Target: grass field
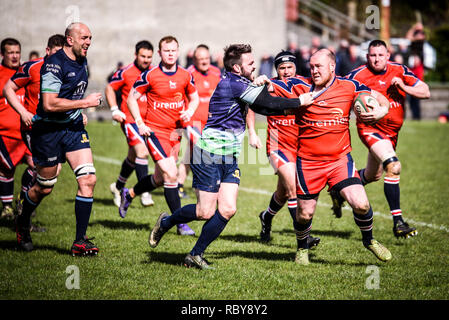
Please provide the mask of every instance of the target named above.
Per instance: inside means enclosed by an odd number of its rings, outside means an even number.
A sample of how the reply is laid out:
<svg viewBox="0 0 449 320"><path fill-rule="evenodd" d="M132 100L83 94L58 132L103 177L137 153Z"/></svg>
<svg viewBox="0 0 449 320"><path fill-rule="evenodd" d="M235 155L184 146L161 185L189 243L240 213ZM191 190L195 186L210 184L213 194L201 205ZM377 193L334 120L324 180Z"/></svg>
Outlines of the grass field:
<svg viewBox="0 0 449 320"><path fill-rule="evenodd" d="M392 234L392 221L383 192L383 183L379 182L367 186L367 192L375 212L374 236L392 251L393 259L388 263L381 263L362 246L360 232L353 220L352 212L346 208L341 219L335 219L331 214L329 198L326 191L322 192L314 220L312 234L321 238L321 243L311 256L311 264L305 267L294 264L296 242L287 208L283 208L273 222L273 240L269 245L258 242L260 228L258 214L267 206L276 181L263 153L257 154L258 160L254 161L255 152L245 145L241 163L242 178L238 201L238 211L219 238L206 250L206 256L213 264L215 271L203 271L181 267L183 259L198 238L177 236L175 230L171 230L156 249L151 249L147 242L148 235L160 212L168 210L161 189L153 193L155 207L143 208L139 201L134 201L126 219L121 219L111 197L109 186L116 178L127 148L119 127L107 122L89 124L88 129L94 155L98 181L95 191L95 200L87 236L95 236L94 242L101 249L97 258L74 258L68 253L74 237L75 221L73 209L77 183L71 171L65 164L53 193L42 202L34 221L48 228L46 233L32 233L35 250L28 254L15 249L15 234L12 222L0 220L0 299L56 299L69 300L73 299L226 300L382 299L400 299L445 300L449 298L449 164L449 126L433 122L405 122L399 140L398 154L402 163L401 186L401 200L404 217L420 231L417 237L405 240L397 240ZM353 157L359 169L365 164L367 151L353 130ZM79 270L79 289L68 289L66 284L73 284L73 270ZM191 222L191 226L199 235L203 222ZM25 166L19 166L15 190L19 190L20 175ZM190 199L183 200L184 204L194 201L194 192L189 188ZM136 179L134 173L127 185L135 184ZM258 128L262 130L264 123L258 123Z"/></svg>

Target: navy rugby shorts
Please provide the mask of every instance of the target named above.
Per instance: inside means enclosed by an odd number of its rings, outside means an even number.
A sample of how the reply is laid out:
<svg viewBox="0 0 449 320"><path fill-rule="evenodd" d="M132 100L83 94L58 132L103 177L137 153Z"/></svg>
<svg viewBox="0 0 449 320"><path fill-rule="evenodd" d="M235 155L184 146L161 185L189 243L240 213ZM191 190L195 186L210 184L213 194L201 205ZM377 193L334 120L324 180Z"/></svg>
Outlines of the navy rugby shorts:
<svg viewBox="0 0 449 320"><path fill-rule="evenodd" d="M33 125L31 136L32 157L35 164L45 167L51 167L66 161L66 153L79 150L86 148L90 148L89 137L82 122L77 121L76 123L69 123L61 124L40 122Z"/></svg>
<svg viewBox="0 0 449 320"><path fill-rule="evenodd" d="M210 153L194 145L190 165L193 175L193 179L192 188L198 189L202 191L217 193L219 190L221 183L233 183L240 184L240 170L237 162L237 158L231 155L227 155L227 156Z"/></svg>

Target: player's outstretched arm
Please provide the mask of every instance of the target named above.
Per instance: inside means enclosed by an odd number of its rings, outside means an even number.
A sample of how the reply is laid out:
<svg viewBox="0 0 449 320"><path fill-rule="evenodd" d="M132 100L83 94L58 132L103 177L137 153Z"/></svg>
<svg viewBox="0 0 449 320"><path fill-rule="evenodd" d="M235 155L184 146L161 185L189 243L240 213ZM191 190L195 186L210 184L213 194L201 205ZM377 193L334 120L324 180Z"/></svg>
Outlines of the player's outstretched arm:
<svg viewBox="0 0 449 320"><path fill-rule="evenodd" d="M9 81L5 84L3 91L3 95L7 100L8 102L16 112L20 115L21 119L22 122L27 126L33 125L32 124L33 114L26 109L22 104L18 98L15 92L19 89L20 89L18 85L11 80L7 80Z"/></svg>
<svg viewBox="0 0 449 320"><path fill-rule="evenodd" d="M282 97L272 96L267 89L265 85L257 94L253 99L245 101L249 103L251 109L255 112L260 114L269 116L272 115L285 115L286 110L291 109L295 109L301 106L305 106L310 105L313 101L312 93L307 93L300 95L298 99L291 99Z"/></svg>
<svg viewBox="0 0 449 320"><path fill-rule="evenodd" d="M41 92L43 101L43 107L44 111L49 112L63 112L71 110L80 109L84 109L92 107L96 107L100 105L102 101L102 93L93 93L89 94L86 98L79 100L72 100L58 97L58 93L51 93Z"/></svg>
<svg viewBox="0 0 449 320"><path fill-rule="evenodd" d="M403 91L409 95L413 96L416 98L422 99L426 99L430 98L430 91L428 86L425 82L421 81L420 81L414 86L409 86L404 83L402 79L398 77L394 77L391 81L391 84L399 88Z"/></svg>

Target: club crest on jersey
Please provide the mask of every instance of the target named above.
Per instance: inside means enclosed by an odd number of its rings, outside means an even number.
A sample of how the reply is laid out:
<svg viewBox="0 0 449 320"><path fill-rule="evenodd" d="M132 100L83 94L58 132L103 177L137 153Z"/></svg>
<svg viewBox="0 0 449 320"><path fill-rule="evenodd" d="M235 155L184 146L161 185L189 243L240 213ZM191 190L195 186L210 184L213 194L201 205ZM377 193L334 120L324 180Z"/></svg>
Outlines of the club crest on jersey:
<svg viewBox="0 0 449 320"><path fill-rule="evenodd" d="M169 80L169 85L170 89L176 89L176 82L171 82L173 81Z"/></svg>
<svg viewBox="0 0 449 320"><path fill-rule="evenodd" d="M386 85L386 82L382 81L383 80L378 80L379 84L379 85L383 86Z"/></svg>

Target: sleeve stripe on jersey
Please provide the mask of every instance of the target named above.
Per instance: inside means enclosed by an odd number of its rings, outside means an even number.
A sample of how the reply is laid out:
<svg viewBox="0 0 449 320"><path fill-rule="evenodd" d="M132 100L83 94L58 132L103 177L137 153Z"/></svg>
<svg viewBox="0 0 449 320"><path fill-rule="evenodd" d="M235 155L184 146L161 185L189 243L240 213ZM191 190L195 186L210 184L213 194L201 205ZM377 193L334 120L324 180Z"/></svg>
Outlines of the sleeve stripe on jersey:
<svg viewBox="0 0 449 320"><path fill-rule="evenodd" d="M43 61L41 60L43 59L37 59L39 60L35 60L29 61L23 64L11 78L12 82L13 81L20 79L29 78L30 76L30 69L35 65Z"/></svg>
<svg viewBox="0 0 449 320"><path fill-rule="evenodd" d="M339 77L337 77L341 80L348 81L352 82L355 87L355 92L366 91L372 92L371 91L371 89L365 85L361 83L354 79L350 79Z"/></svg>
<svg viewBox="0 0 449 320"><path fill-rule="evenodd" d="M364 65L352 71L343 77L349 79L353 79L358 73L366 68L366 65Z"/></svg>
<svg viewBox="0 0 449 320"><path fill-rule="evenodd" d="M42 80L41 89L42 92L55 93L59 93L62 84L61 80L52 73L48 72L42 76Z"/></svg>
<svg viewBox="0 0 449 320"><path fill-rule="evenodd" d="M133 86L133 88L137 89L137 88L148 84L147 76L150 71L153 70L152 68L151 70L147 70L143 72L135 82Z"/></svg>
<svg viewBox="0 0 449 320"><path fill-rule="evenodd" d="M265 86L259 86L249 85L243 93L241 94L240 99L245 102L252 105L256 99L262 91Z"/></svg>
<svg viewBox="0 0 449 320"><path fill-rule="evenodd" d="M312 86L298 78L289 78L286 84L284 81L278 80L272 80L272 82L282 89L283 89L289 93L292 93L292 88L297 85L304 85L308 87L309 88Z"/></svg>

